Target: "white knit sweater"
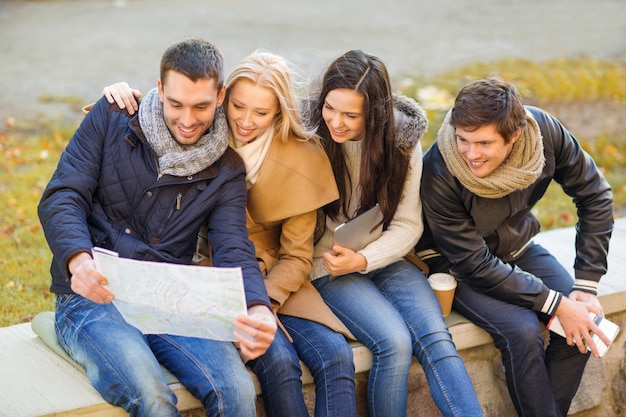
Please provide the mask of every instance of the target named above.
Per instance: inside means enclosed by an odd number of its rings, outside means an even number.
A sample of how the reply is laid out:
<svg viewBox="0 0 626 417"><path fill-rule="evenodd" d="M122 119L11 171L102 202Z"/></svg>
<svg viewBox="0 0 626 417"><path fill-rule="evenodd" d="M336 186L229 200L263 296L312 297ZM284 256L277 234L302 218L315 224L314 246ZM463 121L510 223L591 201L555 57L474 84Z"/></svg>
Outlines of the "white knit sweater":
<svg viewBox="0 0 626 417"><path fill-rule="evenodd" d="M419 142L411 150L409 166L403 189L403 193L394 216L389 226L378 239L359 251L367 260L367 269L358 272L366 273L386 266L402 258L412 249L423 233L422 208L420 197L420 184L422 169L422 150ZM336 226L348 219L344 218L334 221L327 217L325 231L321 238L315 246L313 258L313 266L310 276L311 281L329 274L323 267L323 253L329 251L333 244L333 231ZM352 179L359 178L362 141L343 143L347 166ZM360 197L360 191L357 184L353 184L352 196L349 206L349 213L353 216Z"/></svg>

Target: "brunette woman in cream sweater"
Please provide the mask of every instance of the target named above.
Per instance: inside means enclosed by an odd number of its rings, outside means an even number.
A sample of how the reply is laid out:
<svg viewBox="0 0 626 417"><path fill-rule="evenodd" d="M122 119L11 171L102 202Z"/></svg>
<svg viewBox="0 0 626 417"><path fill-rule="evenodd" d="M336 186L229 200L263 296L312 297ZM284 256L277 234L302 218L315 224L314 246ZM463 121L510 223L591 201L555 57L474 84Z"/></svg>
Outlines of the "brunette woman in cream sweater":
<svg viewBox="0 0 626 417"><path fill-rule="evenodd" d="M443 319L439 304L423 273L403 257L413 248L423 230L420 198L421 148L419 140L427 126L425 114L415 102L406 98L392 96L389 79L385 66L378 58L361 51L349 51L333 62L324 75L319 95L312 107L312 120L318 127L318 133L331 162L340 195L340 199L325 206L325 230L314 251L312 281L328 305L360 342L371 350L373 359L368 385L368 405L370 417L406 417L408 376L413 355L424 369L434 401L444 416L477 416L482 415L472 384ZM376 205L381 207L383 215L383 233L378 239L356 252L333 243L334 228L340 223Z"/></svg>

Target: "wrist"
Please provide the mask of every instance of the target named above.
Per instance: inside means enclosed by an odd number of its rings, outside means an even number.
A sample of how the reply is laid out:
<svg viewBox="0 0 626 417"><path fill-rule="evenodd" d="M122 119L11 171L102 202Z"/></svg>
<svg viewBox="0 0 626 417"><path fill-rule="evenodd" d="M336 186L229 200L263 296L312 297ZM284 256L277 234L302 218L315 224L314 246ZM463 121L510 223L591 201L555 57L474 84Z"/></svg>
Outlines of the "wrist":
<svg viewBox="0 0 626 417"><path fill-rule="evenodd" d="M554 312L557 316L565 314L568 309L570 305L571 301L568 297L566 297L561 294L561 296L559 300L558 299L558 304Z"/></svg>
<svg viewBox="0 0 626 417"><path fill-rule="evenodd" d="M86 261L91 260L92 260L92 258L90 254L86 252L82 252L78 254L71 258L68 264L68 268L69 272L73 275L79 266Z"/></svg>
<svg viewBox="0 0 626 417"><path fill-rule="evenodd" d="M254 314L264 315L268 314L273 317L273 311L271 308L264 304L258 304L252 306L247 309L248 315L256 315Z"/></svg>
<svg viewBox="0 0 626 417"><path fill-rule="evenodd" d="M358 261L358 264L357 271L362 271L366 270L368 265L368 261L367 260L363 254L359 252L360 253L356 253Z"/></svg>

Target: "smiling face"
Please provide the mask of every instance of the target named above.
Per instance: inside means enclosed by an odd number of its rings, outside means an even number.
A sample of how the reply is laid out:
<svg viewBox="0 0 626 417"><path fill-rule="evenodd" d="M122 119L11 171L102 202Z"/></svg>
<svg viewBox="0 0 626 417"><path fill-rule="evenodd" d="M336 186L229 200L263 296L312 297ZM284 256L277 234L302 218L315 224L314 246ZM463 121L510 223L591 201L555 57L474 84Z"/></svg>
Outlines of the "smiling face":
<svg viewBox="0 0 626 417"><path fill-rule="evenodd" d="M158 81L158 88L160 99L163 104L163 110L165 122L176 141L183 145L194 145L200 138L212 125L216 110L222 103L225 93L225 88L218 89L215 79L201 78L194 82L183 74L170 70L163 81Z"/></svg>
<svg viewBox="0 0 626 417"><path fill-rule="evenodd" d="M476 177L483 178L491 174L494 170L505 162L511 151L515 142L520 137L521 129L516 133L507 144L504 138L497 132L495 124L489 124L472 131L469 131L461 127L456 127L456 141L458 149L465 162L471 171Z"/></svg>
<svg viewBox="0 0 626 417"><path fill-rule="evenodd" d="M280 111L277 96L268 88L262 87L245 78L241 78L229 87L228 104L228 123L235 140L241 144L250 143L268 130L272 125L275 117Z"/></svg>
<svg viewBox="0 0 626 417"><path fill-rule="evenodd" d="M362 94L350 89L339 88L330 91L325 98L322 110L322 116L333 140L338 143L342 143L359 140L363 138L365 133L364 102L365 98Z"/></svg>

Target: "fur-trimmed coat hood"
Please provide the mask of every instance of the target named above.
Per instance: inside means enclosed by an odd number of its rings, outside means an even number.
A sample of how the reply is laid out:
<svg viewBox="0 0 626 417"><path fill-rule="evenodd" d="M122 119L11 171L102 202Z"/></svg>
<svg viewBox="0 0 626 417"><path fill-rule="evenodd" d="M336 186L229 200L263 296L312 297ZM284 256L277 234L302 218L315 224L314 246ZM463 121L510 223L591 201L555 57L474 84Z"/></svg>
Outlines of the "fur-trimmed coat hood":
<svg viewBox="0 0 626 417"><path fill-rule="evenodd" d="M428 121L426 113L416 101L408 97L401 95L393 95L394 116L396 132L396 142L398 147L404 148L408 148L417 144L427 130L428 126Z"/></svg>

